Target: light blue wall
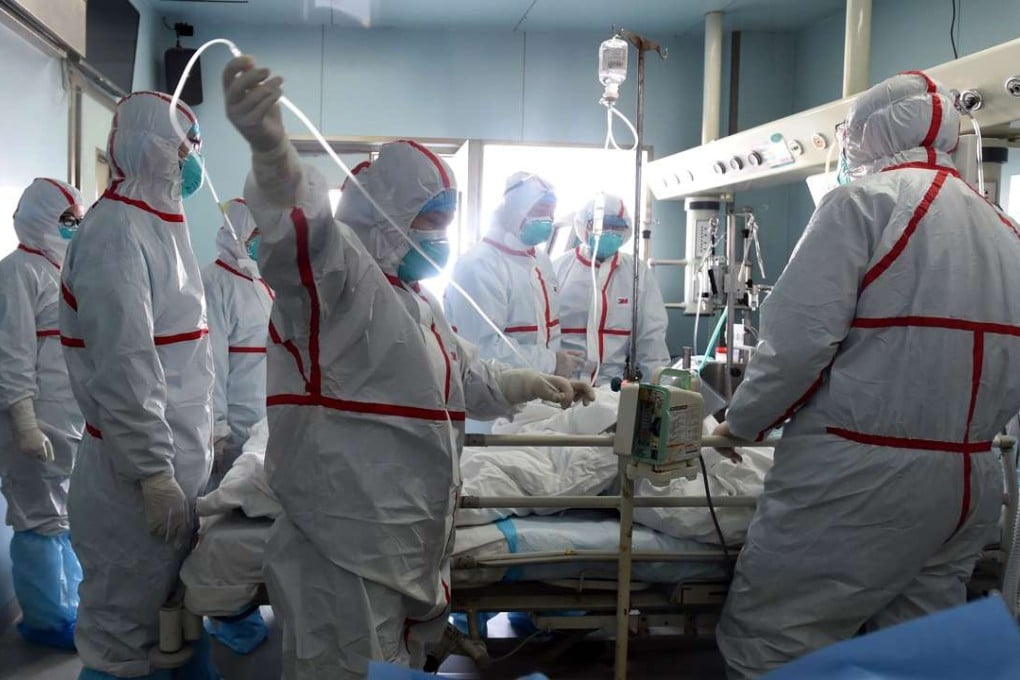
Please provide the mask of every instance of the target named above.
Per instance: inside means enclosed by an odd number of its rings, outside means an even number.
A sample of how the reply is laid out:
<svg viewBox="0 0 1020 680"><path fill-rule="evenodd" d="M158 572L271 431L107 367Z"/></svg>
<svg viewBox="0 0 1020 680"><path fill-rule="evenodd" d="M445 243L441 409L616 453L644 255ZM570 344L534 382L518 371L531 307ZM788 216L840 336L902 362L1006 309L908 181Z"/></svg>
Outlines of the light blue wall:
<svg viewBox="0 0 1020 680"><path fill-rule="evenodd" d="M387 30L366 31L275 27L270 41L261 29L209 26L198 28L192 46L214 37L227 37L285 76L287 95L330 135L471 138L500 141L562 142L602 144L606 113L597 103L602 90L595 78L595 52L604 35L587 33L556 34L497 32L454 32ZM646 72L646 140L660 156L697 144L700 133L702 43L698 39L669 42L670 58L666 63L649 56ZM196 108L203 131L209 170L222 198L240 193L249 164L246 146L224 118L218 80L228 54L216 48L202 56L205 102ZM215 257L214 238L220 217L207 194L194 197L186 204L195 249L201 263ZM679 257L682 250L683 210L679 202L655 205L655 217L659 220L652 250L659 257ZM624 112L633 116L636 94L634 77L625 82L621 99ZM679 277L662 282L667 297L680 299ZM304 132L292 118L287 126L296 133ZM340 172L330 170L330 181L340 184Z"/></svg>

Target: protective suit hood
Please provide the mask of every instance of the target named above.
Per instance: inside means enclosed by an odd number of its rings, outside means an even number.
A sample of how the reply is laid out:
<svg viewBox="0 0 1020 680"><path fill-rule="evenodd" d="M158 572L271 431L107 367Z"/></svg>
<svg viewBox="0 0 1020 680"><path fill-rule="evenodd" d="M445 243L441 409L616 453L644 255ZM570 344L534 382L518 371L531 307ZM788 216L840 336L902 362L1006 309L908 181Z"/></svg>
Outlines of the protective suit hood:
<svg viewBox="0 0 1020 680"><path fill-rule="evenodd" d="M36 178L22 195L13 217L14 228L19 241L24 246L41 251L58 264L62 263L68 242L59 233L59 218L68 208L83 204L81 194L75 187L57 180L46 178Z"/></svg>
<svg viewBox="0 0 1020 680"><path fill-rule="evenodd" d="M352 229L385 273L395 274L401 260L410 248L401 234L409 233L411 223L428 201L442 192L456 187L452 170L445 162L426 148L412 141L400 141L383 145L376 160L355 169L357 178L364 188L399 226L399 232L376 210L358 187L347 181L334 217Z"/></svg>
<svg viewBox="0 0 1020 680"><path fill-rule="evenodd" d="M112 173L110 190L120 196L143 201L157 211L178 214L182 213L181 198L181 175L178 148L184 139L175 132L169 117L170 96L159 92L140 91L126 96L118 104L108 140L107 150ZM185 134L197 121L193 112L182 102L177 105L177 119Z"/></svg>
<svg viewBox="0 0 1020 680"><path fill-rule="evenodd" d="M844 147L851 177L859 177L879 171L883 168L909 162L924 162L952 167L952 163L948 156L958 146L960 115L948 90L921 72L914 71L896 75L872 87L861 95L852 103L846 124Z"/></svg>
<svg viewBox="0 0 1020 680"><path fill-rule="evenodd" d="M225 221L218 231L216 241L218 258L233 266L241 264L251 267L256 265L249 257L244 247L245 243L257 227L244 199L235 198L228 201L225 208L226 215L236 231L238 238L234 237Z"/></svg>
<svg viewBox="0 0 1020 680"><path fill-rule="evenodd" d="M527 250L530 246L525 245L520 238L520 230L529 212L543 199L556 200L554 189L550 183L537 175L519 170L507 179L501 203L493 215L489 233L489 237L514 249Z"/></svg>
<svg viewBox="0 0 1020 680"><path fill-rule="evenodd" d="M588 244L588 231L589 225L593 220L595 205L595 199L591 199L584 207L574 215L574 228L575 234L579 241L581 250L587 257L591 257L590 248ZM630 214L623 200L615 195L605 194L604 216L615 215L626 220L627 228L624 238L624 242L630 241L633 234L633 222Z"/></svg>

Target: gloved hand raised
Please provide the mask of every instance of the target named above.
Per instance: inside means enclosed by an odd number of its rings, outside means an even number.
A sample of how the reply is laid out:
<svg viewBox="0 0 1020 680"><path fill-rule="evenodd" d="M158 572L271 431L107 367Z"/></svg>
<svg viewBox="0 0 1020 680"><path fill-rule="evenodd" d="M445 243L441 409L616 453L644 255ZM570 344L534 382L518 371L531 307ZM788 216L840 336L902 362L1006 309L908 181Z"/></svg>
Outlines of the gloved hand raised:
<svg viewBox="0 0 1020 680"><path fill-rule="evenodd" d="M256 68L254 59L247 55L232 59L225 68L223 74L223 85L227 117L248 142L253 151L266 153L277 149L286 142L286 134L278 101L283 95L281 87L284 80L278 76L270 77L270 69Z"/></svg>
<svg viewBox="0 0 1020 680"><path fill-rule="evenodd" d="M554 371L555 375L567 378L573 377L584 361L584 357L583 353L576 351L556 351L556 365Z"/></svg>
<svg viewBox="0 0 1020 680"><path fill-rule="evenodd" d="M573 383L562 377L543 374L527 369L510 369L498 374L497 381L504 398L512 404L518 404L537 399L559 403L564 410L577 400L583 401L586 405L595 399L591 387L581 382ZM575 393L575 385L579 388L580 393Z"/></svg>
<svg viewBox="0 0 1020 680"><path fill-rule="evenodd" d="M185 546L190 538L191 532L191 514L188 500L172 473L163 473L141 480L144 511L149 532L169 544L179 547Z"/></svg>
<svg viewBox="0 0 1020 680"><path fill-rule="evenodd" d="M14 444L19 453L30 456L44 462L54 461L54 453L52 444L48 438L40 429L35 415L33 399L29 397L11 405L9 410L14 434Z"/></svg>

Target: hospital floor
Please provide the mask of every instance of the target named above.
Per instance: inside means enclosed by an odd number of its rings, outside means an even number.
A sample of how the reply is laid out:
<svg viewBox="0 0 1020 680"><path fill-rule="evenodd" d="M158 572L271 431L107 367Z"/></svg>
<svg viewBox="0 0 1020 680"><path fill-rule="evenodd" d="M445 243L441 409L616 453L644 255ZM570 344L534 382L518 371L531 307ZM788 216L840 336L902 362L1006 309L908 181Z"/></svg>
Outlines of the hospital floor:
<svg viewBox="0 0 1020 680"><path fill-rule="evenodd" d="M612 645L605 642L583 642L570 647L561 639L550 643L530 643L512 656L483 673L479 672L467 658L451 657L440 672L443 677L464 679L485 678L513 678L540 670L554 680L612 678ZM725 678L722 661L712 641L690 643L673 640L649 640L643 643L636 641L629 668L631 678L670 678L676 680L714 680ZM0 637L0 680L75 680L81 668L77 655L51 651L24 643L12 627ZM278 680L281 649L280 631L273 625L272 610L263 607L263 615L271 629L270 638L251 655L239 656L214 641L213 661L225 680ZM502 636L510 630L504 617L498 617L490 622L489 635ZM508 646L510 652L516 645L507 640L498 647Z"/></svg>

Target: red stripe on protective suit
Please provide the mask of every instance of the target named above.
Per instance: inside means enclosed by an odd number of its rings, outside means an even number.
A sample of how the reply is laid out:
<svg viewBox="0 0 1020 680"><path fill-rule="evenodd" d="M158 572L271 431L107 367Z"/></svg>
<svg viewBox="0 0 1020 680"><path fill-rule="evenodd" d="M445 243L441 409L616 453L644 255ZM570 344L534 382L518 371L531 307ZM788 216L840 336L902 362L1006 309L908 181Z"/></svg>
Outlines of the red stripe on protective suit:
<svg viewBox="0 0 1020 680"><path fill-rule="evenodd" d="M147 212L166 222L175 223L185 223L185 217L183 214L169 213L157 210L143 201L131 198L118 194L111 188L106 190L102 197L111 200L123 203Z"/></svg>
<svg viewBox="0 0 1020 680"><path fill-rule="evenodd" d="M294 225L296 234L297 264L302 284L308 293L310 304L310 323L308 348L310 361L309 391L314 394L321 394L321 368L319 364L319 340L320 310L318 294L313 275L310 258L308 235L309 230L306 218L301 208L294 208L291 213L291 219Z"/></svg>
<svg viewBox="0 0 1020 680"><path fill-rule="evenodd" d="M100 430L92 425L86 421L85 426L86 432L94 438L101 440L103 438Z"/></svg>
<svg viewBox="0 0 1020 680"><path fill-rule="evenodd" d="M366 169L371 165L370 161L365 160L359 163L350 171L350 175L344 180L340 187L341 191L346 190L351 176L356 176L362 171Z"/></svg>
<svg viewBox="0 0 1020 680"><path fill-rule="evenodd" d="M598 330L598 346L599 364L603 363L605 351L605 336L607 332L605 325L607 321L608 313L608 300L607 291L617 268L619 260L619 252L614 255L610 266L610 270L602 289L601 293L602 299L602 308ZM594 385L597 375L593 372L591 380Z"/></svg>
<svg viewBox="0 0 1020 680"><path fill-rule="evenodd" d="M437 330L434 321L430 329L437 342L445 363L444 401L448 403L450 398L451 376L451 363L444 344L440 335Z"/></svg>
<svg viewBox="0 0 1020 680"><path fill-rule="evenodd" d="M540 269L536 266L534 270L540 285L544 301L544 314L546 334L546 346L548 349L551 339L551 329L553 325L551 317L550 303L546 285Z"/></svg>
<svg viewBox="0 0 1020 680"><path fill-rule="evenodd" d="M19 243L17 249L43 258L60 272L61 266L53 260L43 251L20 244Z"/></svg>
<svg viewBox="0 0 1020 680"><path fill-rule="evenodd" d="M83 339L60 335L61 346L76 348L84 348L85 344Z"/></svg>
<svg viewBox="0 0 1020 680"><path fill-rule="evenodd" d="M961 180L960 173L954 168L938 165L933 158L932 160L923 162L911 162L890 166L882 169L881 172L888 172L905 169L920 169L946 173ZM934 150L929 150L933 154Z"/></svg>
<svg viewBox="0 0 1020 680"><path fill-rule="evenodd" d="M510 248L502 244L487 237L483 237L482 241L487 244L507 254L517 256L534 257L536 252L534 248L526 250L518 250Z"/></svg>
<svg viewBox="0 0 1020 680"><path fill-rule="evenodd" d="M904 251L910 239L915 232L920 222L927 213L932 203L940 191L948 175L940 171L936 176L923 197L920 203L914 211L904 231L887 254L870 270L864 276L860 289L861 293L888 269Z"/></svg>
<svg viewBox="0 0 1020 680"><path fill-rule="evenodd" d="M973 419L979 390L984 358L984 333L978 332L974 334L972 356L972 372L970 398L964 439L964 443L969 443ZM963 480L962 497L960 515L954 533L962 527L970 511L971 503L971 486L972 464L970 453L964 452L963 457Z"/></svg>
<svg viewBox="0 0 1020 680"><path fill-rule="evenodd" d="M941 98L937 93L931 95L932 105L932 116L930 125L927 133L921 144L924 147L931 148L937 138L943 119L943 111Z"/></svg>
<svg viewBox="0 0 1020 680"><path fill-rule="evenodd" d="M919 70L909 70L901 73L900 75L912 75L921 77L926 83L927 92L930 94L936 93L937 89L936 83L925 73Z"/></svg>
<svg viewBox="0 0 1020 680"><path fill-rule="evenodd" d="M955 442L899 437L862 433L835 427L826 427L827 433L858 443L876 446L904 449L933 451L965 454L980 453L990 451L993 445L993 441L973 442Z"/></svg>
<svg viewBox="0 0 1020 680"><path fill-rule="evenodd" d="M504 328L503 333L518 333L537 332L540 328L536 325L521 325L519 326L512 326Z"/></svg>
<svg viewBox="0 0 1020 680"><path fill-rule="evenodd" d="M47 182L57 188L68 202L70 207L77 203L71 193L62 185L54 180L47 178L42 178Z"/></svg>
<svg viewBox="0 0 1020 680"><path fill-rule="evenodd" d="M247 275L231 266L222 260L218 259L213 263L234 275L246 280L251 281L255 281L252 277Z"/></svg>
<svg viewBox="0 0 1020 680"><path fill-rule="evenodd" d="M295 395L282 394L267 397L267 406L282 406L286 405L307 406L319 406L345 412L402 417L423 420L444 422L448 420L456 422L463 422L466 418L466 414L461 411L451 411L440 409L433 409L410 406L365 402L332 398L319 395Z"/></svg>
<svg viewBox="0 0 1020 680"><path fill-rule="evenodd" d="M922 316L904 316L900 317L857 317L851 325L855 328L874 329L900 327L920 327L967 331L1020 337L1020 326L990 322L984 322L946 317Z"/></svg>
<svg viewBox="0 0 1020 680"><path fill-rule="evenodd" d="M233 346L228 346L228 353L249 354L265 354L268 350L264 347L255 347Z"/></svg>
<svg viewBox="0 0 1020 680"><path fill-rule="evenodd" d="M177 334L158 336L154 336L154 344L160 346L198 340L208 335L208 330L204 328Z"/></svg>
<svg viewBox="0 0 1020 680"><path fill-rule="evenodd" d="M817 391L821 386L823 382L825 370L823 370L811 386L807 389L803 395L794 402L771 424L757 434L755 441L762 441L766 434L777 427L790 418L792 418L796 411L806 403Z"/></svg>
<svg viewBox="0 0 1020 680"><path fill-rule="evenodd" d="M441 160L430 150L417 142L410 140L402 140L406 143L420 152L427 157L437 170L443 183L444 189L450 189L452 185L448 174Z"/></svg>
<svg viewBox="0 0 1020 680"><path fill-rule="evenodd" d="M47 329L45 330L36 330L36 338L55 337L59 337L61 332L57 329Z"/></svg>
<svg viewBox="0 0 1020 680"><path fill-rule="evenodd" d="M301 355L298 349L292 340L283 341L271 319L268 325L268 330L271 341L275 344L283 347L294 358L297 370L302 380L305 384L306 391L310 390L308 378L306 376Z"/></svg>
<svg viewBox="0 0 1020 680"><path fill-rule="evenodd" d="M77 311L77 302L75 297L63 282L61 282L61 293L63 298L68 305L72 310Z"/></svg>

